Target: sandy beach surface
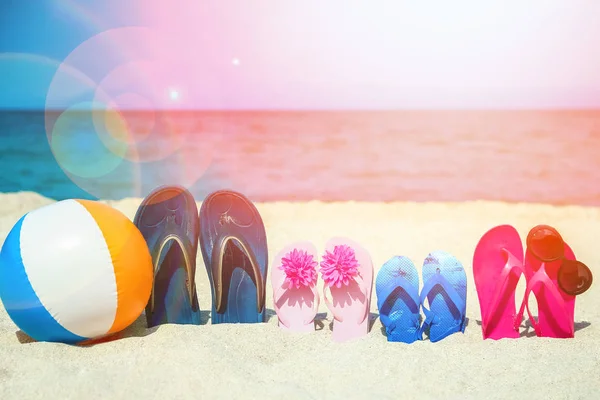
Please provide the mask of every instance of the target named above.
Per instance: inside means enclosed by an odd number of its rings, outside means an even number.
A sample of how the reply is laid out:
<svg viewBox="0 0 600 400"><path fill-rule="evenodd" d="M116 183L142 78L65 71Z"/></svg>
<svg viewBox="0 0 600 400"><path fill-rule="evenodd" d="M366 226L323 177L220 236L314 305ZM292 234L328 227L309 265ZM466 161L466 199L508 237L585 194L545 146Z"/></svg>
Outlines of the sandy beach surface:
<svg viewBox="0 0 600 400"><path fill-rule="evenodd" d="M376 270L393 255L407 255L419 268L430 250L447 250L462 261L468 276L467 314L468 325L464 334L455 334L436 344L426 340L409 345L387 342L377 316L376 297L373 293L371 315L373 325L367 337L343 345L332 342L329 324L333 318L322 302L315 333L300 335L285 334L278 328L270 291L266 294L270 318L266 324L211 326L209 320L210 290L202 258L198 253L197 286L203 317L203 326L162 325L156 329L146 329L143 316L123 332L120 339L88 347L32 342L12 322L4 309L0 306L0 399L60 398L65 399L183 399L364 399L372 397L380 399L495 399L518 398L541 399L572 399L595 398L600 388L600 290L596 284L577 300L575 313L576 329L575 338L566 340L538 338L530 331L517 340L482 341L479 306L472 274L472 259L475 246L482 234L495 225L507 223L515 226L524 238L530 228L542 222L556 227L578 256L599 276L600 208L487 202L443 203L314 203L270 203L256 204L266 224L270 261L282 247L296 240L311 240L322 253L326 240L334 236L345 236L360 242L371 254ZM0 244L14 224L24 213L53 201L32 193L0 194ZM132 219L141 199L108 202ZM524 289L521 282L516 295L519 303Z"/></svg>

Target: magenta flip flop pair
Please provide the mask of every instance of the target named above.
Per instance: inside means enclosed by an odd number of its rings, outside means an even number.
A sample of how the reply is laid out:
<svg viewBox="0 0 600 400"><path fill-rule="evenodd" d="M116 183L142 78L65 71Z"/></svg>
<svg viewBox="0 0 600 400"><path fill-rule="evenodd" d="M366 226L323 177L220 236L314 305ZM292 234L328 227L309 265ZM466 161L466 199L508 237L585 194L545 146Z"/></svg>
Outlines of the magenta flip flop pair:
<svg viewBox="0 0 600 400"><path fill-rule="evenodd" d="M271 273L271 281L273 288L273 301L281 329L294 332L310 332L315 330L314 320L318 312L321 297L317 287L319 271L323 280L323 299L334 318L332 337L335 342L343 342L361 337L368 334L372 287L374 274L373 265L369 254L362 246L346 238L334 238L327 243L324 255L319 259L316 247L311 242L300 242L289 245L276 256ZM327 294L329 290L331 299Z"/></svg>
<svg viewBox="0 0 600 400"><path fill-rule="evenodd" d="M538 337L566 338L574 338L574 320L575 298L589 289L592 283L592 274L588 267L577 260L572 250L565 242L556 229L546 225L539 225L531 229L526 240L526 250L524 254L520 236L515 228L509 225L502 225L489 230L480 240L474 253L473 266L474 279L479 299L482 321L483 339L520 338L519 329L526 309L530 323ZM526 276L526 291L517 314L515 302L515 290L521 276ZM536 296L538 307L537 321L529 310L529 298L532 293Z"/></svg>

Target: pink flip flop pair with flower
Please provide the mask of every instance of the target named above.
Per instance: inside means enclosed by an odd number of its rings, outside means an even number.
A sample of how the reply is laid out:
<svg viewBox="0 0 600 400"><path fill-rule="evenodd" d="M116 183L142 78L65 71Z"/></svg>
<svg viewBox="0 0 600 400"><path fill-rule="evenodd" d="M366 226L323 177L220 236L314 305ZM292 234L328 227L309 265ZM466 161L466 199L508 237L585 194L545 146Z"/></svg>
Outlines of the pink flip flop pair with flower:
<svg viewBox="0 0 600 400"><path fill-rule="evenodd" d="M328 243L319 263L317 250L311 242L300 242L289 245L277 254L271 273L274 307L278 317L279 325L283 330L295 332L310 332L315 330L314 323L320 303L320 295L317 289L318 273L320 272L323 283L323 299L334 317L333 330L333 341L341 342L361 337L368 333L373 277L374 273L371 259L367 251L360 245L346 238L333 238ZM331 292L331 299L326 292Z"/></svg>

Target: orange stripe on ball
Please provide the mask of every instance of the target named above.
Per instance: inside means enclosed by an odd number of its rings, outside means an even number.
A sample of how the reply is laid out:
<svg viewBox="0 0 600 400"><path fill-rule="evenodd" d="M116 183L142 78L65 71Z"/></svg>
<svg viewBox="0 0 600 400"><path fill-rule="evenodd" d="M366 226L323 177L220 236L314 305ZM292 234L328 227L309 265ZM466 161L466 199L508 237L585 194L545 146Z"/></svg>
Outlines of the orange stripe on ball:
<svg viewBox="0 0 600 400"><path fill-rule="evenodd" d="M153 282L153 270L152 259L146 243L140 231L126 216L119 211L105 204L87 200L78 200L94 218L103 234L111 256L116 280L117 294L117 310L114 322L108 334L118 332L130 325L141 315L149 299Z"/></svg>

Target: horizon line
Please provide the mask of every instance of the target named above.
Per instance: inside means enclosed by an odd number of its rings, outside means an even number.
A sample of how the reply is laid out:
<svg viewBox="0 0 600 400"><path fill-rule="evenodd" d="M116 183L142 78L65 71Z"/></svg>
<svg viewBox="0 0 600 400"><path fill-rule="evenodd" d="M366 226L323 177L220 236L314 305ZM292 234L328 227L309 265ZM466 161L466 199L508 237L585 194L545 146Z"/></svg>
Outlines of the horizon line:
<svg viewBox="0 0 600 400"><path fill-rule="evenodd" d="M171 112L182 113L186 112L227 113L251 113L294 112L298 113L309 112L390 112L461 112L471 112L475 111L484 112L504 112L508 111L515 112L550 111L554 112L565 111L600 111L600 106L595 107L534 107L522 108L518 107L488 108L423 108L419 107L413 108L319 108L315 109L307 108L233 108L229 109L207 108L130 108L120 109L117 111L130 112ZM5 112L38 112L61 113L67 111L68 108L61 109L57 108L48 109L44 108L0 108L0 113ZM75 108L70 111L77 112L104 111L107 109L99 108Z"/></svg>

